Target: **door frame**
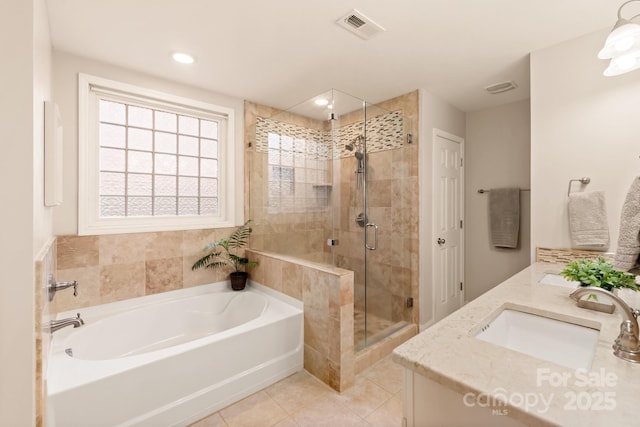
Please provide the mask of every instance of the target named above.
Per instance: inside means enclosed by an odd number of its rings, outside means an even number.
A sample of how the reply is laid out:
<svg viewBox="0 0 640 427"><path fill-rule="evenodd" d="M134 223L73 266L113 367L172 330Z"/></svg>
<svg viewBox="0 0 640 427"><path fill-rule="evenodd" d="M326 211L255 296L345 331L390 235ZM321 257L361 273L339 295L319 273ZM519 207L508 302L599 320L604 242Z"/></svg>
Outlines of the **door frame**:
<svg viewBox="0 0 640 427"><path fill-rule="evenodd" d="M444 138L460 145L460 156L462 163L460 169L460 190L459 194L460 218L462 222L462 227L460 227L460 252L459 277L463 284L460 294L460 299L459 304L461 308L465 302L465 293L466 289L464 273L465 253L465 232L464 221L465 217L464 200L465 196L464 175L465 162L464 157L464 139L460 137L439 129L433 128L431 148L432 157L431 166L431 205L432 217L430 235L430 245L433 245L438 237L435 210L436 212L435 187L437 184L433 174L435 169L434 165L436 161L435 154L435 145L437 137ZM432 249L431 254L431 274L432 310L433 316L430 322L434 323L441 319L436 319L436 297L435 274L434 263L435 253Z"/></svg>

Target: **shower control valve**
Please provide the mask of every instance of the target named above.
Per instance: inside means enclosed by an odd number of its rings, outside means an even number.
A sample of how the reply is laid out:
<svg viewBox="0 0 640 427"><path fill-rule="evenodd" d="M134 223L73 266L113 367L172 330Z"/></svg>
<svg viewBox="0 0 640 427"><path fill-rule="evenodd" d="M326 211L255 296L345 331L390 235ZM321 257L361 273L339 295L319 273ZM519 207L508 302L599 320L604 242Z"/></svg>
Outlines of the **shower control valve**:
<svg viewBox="0 0 640 427"><path fill-rule="evenodd" d="M442 238L438 238L437 241L438 244L441 245L445 244L446 242L446 240Z"/></svg>

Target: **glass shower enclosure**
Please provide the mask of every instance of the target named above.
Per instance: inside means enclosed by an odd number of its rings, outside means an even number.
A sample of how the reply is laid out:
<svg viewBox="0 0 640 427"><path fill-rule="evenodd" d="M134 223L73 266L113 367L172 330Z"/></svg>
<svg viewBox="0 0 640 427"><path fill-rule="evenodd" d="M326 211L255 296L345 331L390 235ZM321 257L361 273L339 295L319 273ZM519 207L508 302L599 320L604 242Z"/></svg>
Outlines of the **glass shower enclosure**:
<svg viewBox="0 0 640 427"><path fill-rule="evenodd" d="M401 111L390 111L339 91L330 90L284 111L274 111L270 114L257 114L255 120L255 139L249 151L249 216L253 221L252 248L302 258L309 261L327 264L354 271L354 342L356 350L362 349L389 335L412 321L411 281L416 279L411 269L411 249L402 236L411 232L413 184L404 148L407 143L407 120Z"/></svg>

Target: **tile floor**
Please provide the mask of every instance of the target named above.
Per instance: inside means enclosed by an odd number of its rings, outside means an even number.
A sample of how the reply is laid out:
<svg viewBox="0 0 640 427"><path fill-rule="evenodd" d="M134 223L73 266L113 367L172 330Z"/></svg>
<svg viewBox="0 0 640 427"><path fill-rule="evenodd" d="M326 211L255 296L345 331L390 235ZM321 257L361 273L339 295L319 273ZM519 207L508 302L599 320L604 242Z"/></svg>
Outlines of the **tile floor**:
<svg viewBox="0 0 640 427"><path fill-rule="evenodd" d="M305 371L299 372L275 384L213 414L191 425L190 427L319 427L325 426L336 427L400 427L402 415L402 368L387 357L361 373L356 379L354 387L342 393L338 393Z"/></svg>

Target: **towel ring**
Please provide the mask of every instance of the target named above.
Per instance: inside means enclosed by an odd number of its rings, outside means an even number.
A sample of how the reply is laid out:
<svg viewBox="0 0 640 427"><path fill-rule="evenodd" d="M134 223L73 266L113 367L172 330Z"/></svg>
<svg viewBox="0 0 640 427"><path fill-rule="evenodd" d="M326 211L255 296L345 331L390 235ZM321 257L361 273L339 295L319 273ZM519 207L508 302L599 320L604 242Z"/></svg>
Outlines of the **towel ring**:
<svg viewBox="0 0 640 427"><path fill-rule="evenodd" d="M572 182L579 182L585 185L590 183L590 178L588 177L583 177L579 179L572 179L569 181L568 192L568 197L571 193L571 186Z"/></svg>

